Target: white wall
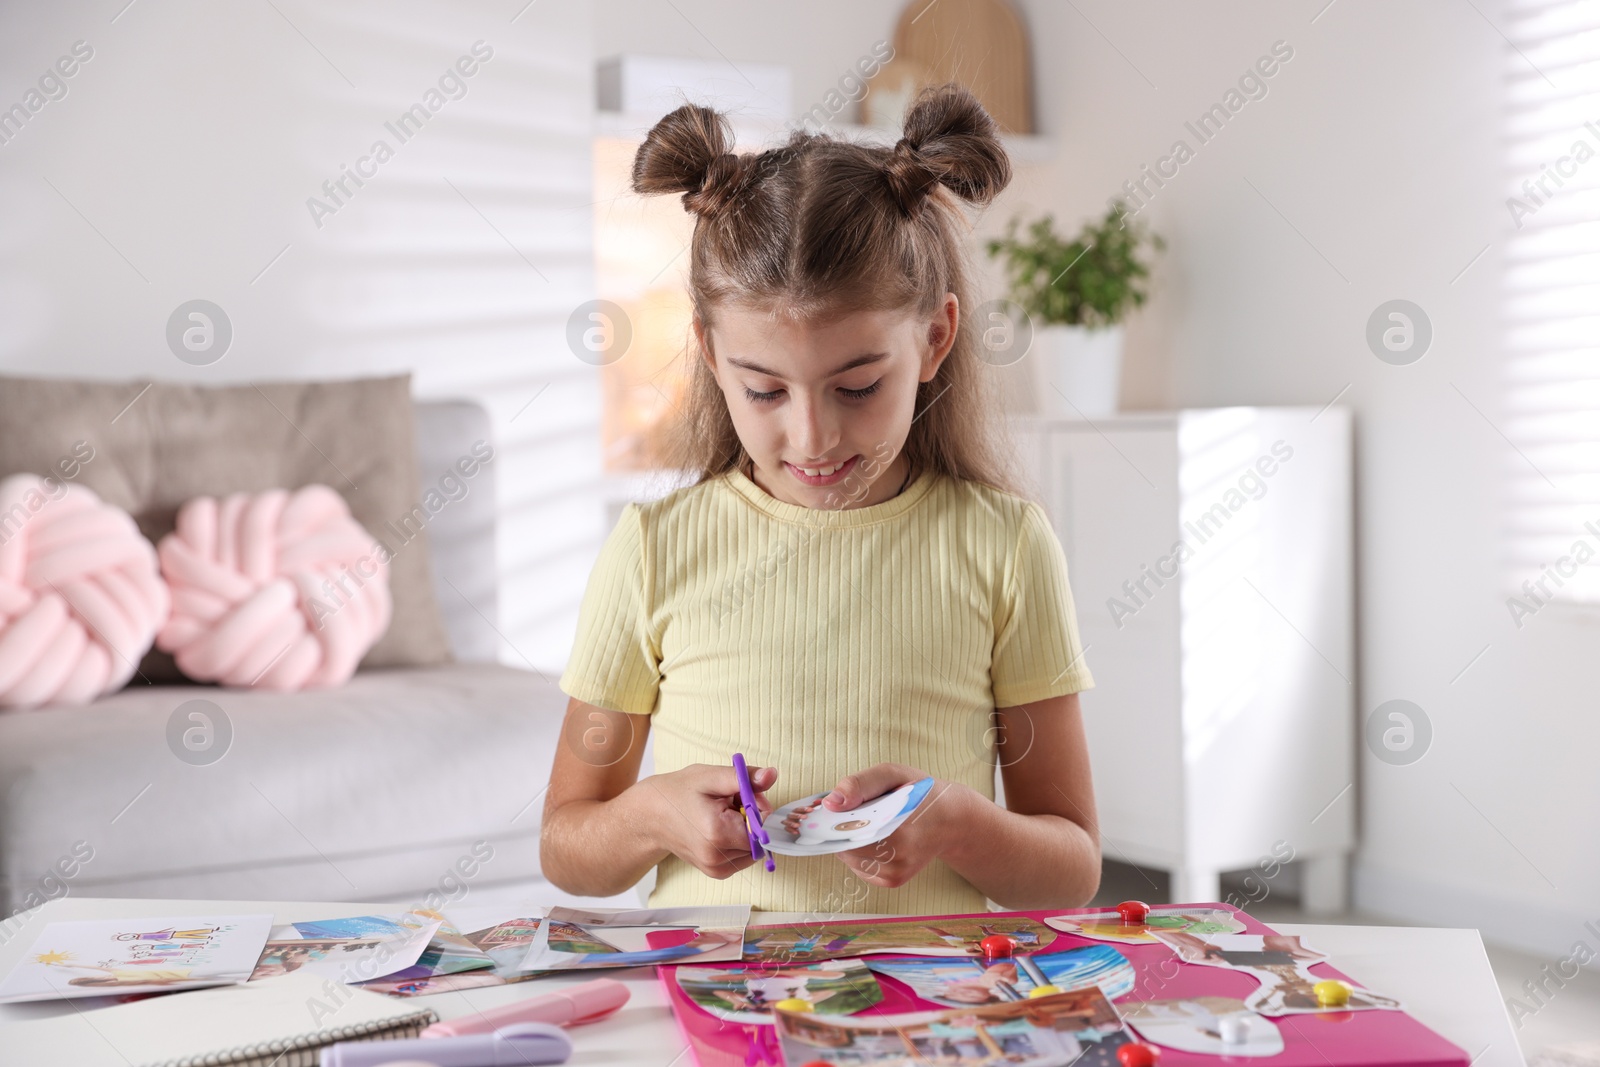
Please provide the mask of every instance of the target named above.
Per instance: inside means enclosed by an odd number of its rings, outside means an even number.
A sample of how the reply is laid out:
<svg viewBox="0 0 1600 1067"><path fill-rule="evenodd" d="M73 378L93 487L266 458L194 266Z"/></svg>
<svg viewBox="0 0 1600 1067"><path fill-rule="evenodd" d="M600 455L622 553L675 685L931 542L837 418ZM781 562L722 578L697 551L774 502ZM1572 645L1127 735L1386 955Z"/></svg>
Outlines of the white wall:
<svg viewBox="0 0 1600 1067"><path fill-rule="evenodd" d="M312 3L303 0L221 5L192 0L10 5L0 7L0 98L7 107L79 39L95 51L67 83L68 95L44 106L0 152L0 373L223 382L277 378L338 378L413 370L418 395L480 398L491 411L499 448L502 658L556 670L566 655L586 572L584 554L600 534L597 373L565 347L566 316L593 292L590 129L593 88L589 11L585 3ZM233 346L214 366L190 367L165 344L166 319L177 305L195 297L219 303L234 324ZM480 39L494 53L405 144L385 128ZM395 155L319 228L305 202L382 138Z"/></svg>
<svg viewBox="0 0 1600 1067"><path fill-rule="evenodd" d="M1052 212L1073 227L1183 137L1197 150L1143 214L1169 242L1153 303L1131 329L1124 406L1323 405L1338 397L1356 416L1360 715L1395 697L1419 703L1435 727L1431 750L1411 766L1387 766L1361 749L1360 785L1339 803L1359 803L1362 838L1355 898L1362 910L1426 923L1481 926L1489 937L1564 957L1600 903L1600 786L1594 618L1543 612L1518 632L1510 621L1497 569L1509 447L1500 435L1502 252L1512 224L1504 205L1502 78L1515 57L1489 20L1504 20L1501 5L1308 0L1201 5L1150 0L1027 0L1022 4L1033 36L1039 129L1058 141L1055 161L1027 168L979 227L994 233L1011 214ZM752 9L728 0L597 0L596 54L639 51L794 64L797 110L803 110L876 40L890 35L901 4L885 0ZM1365 321L1378 304L1400 296L1422 305L1436 329L1431 351L1407 368L1380 363L1364 344ZM1280 39L1295 53L1208 145L1184 129Z"/></svg>

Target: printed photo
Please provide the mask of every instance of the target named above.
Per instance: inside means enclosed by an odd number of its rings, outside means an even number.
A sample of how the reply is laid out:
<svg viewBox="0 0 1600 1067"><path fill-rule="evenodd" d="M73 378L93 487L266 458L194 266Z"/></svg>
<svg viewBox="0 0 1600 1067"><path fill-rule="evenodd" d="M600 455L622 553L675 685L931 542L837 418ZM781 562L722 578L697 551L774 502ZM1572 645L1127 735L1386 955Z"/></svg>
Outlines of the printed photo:
<svg viewBox="0 0 1600 1067"><path fill-rule="evenodd" d="M382 943L383 939L378 937L358 938L300 938L280 939L276 936L284 928L275 928L273 938L269 939L250 977L251 981L274 977L300 969L309 964L327 965L331 956L335 972L339 962Z"/></svg>
<svg viewBox="0 0 1600 1067"><path fill-rule="evenodd" d="M442 913L450 924L467 932L462 935L465 941L484 954L491 964L490 968L437 973L420 977L401 974L362 984L362 988L395 996L406 997L522 982L549 973L541 970L523 971L520 966L541 925L544 907L514 906L467 906L447 908Z"/></svg>
<svg viewBox="0 0 1600 1067"><path fill-rule="evenodd" d="M417 964L442 922L414 917L370 915L293 923L275 927L249 978L258 981L300 969L350 985L390 976Z"/></svg>
<svg viewBox="0 0 1600 1067"><path fill-rule="evenodd" d="M516 917L496 922L486 927L468 932L465 936L491 959L498 971L518 971L539 930L542 918Z"/></svg>
<svg viewBox="0 0 1600 1067"><path fill-rule="evenodd" d="M770 838L769 850L779 855L802 856L831 854L866 846L891 836L930 794L934 779L926 776L847 811L832 811L821 804L827 793L820 793L789 802L770 813L762 825Z"/></svg>
<svg viewBox="0 0 1600 1067"><path fill-rule="evenodd" d="M747 929L744 941L745 960L774 963L801 963L876 953L952 957L981 957L981 940L995 933L1012 937L1022 951L1037 951L1054 941L1057 934L1029 918L998 917L991 919L964 918L840 924L836 923L760 926Z"/></svg>
<svg viewBox="0 0 1600 1067"><path fill-rule="evenodd" d="M811 1003L816 1014L853 1014L883 1001L882 991L872 972L859 960L844 960L796 967L767 968L754 966L729 968L682 966L675 968L675 978L689 999L712 1015L731 1022L772 1025L774 1003L794 997Z"/></svg>
<svg viewBox="0 0 1600 1067"><path fill-rule="evenodd" d="M1335 1010L1320 1005L1313 988L1320 979L1310 974L1308 967L1328 958L1323 954L1302 944L1299 935L1259 935L1227 934L1203 936L1186 931L1156 933L1158 939L1171 947L1183 962L1248 972L1262 983L1243 1003L1253 1011L1266 1016L1364 1010L1402 1010L1398 1000L1358 988L1353 989L1347 1004Z"/></svg>
<svg viewBox="0 0 1600 1067"><path fill-rule="evenodd" d="M1158 907L1152 908L1144 923L1124 923L1117 912L1112 911L1064 916L1047 917L1044 922L1053 929L1096 940L1127 944L1154 944L1156 931L1186 931L1203 935L1242 932L1245 925L1229 910L1213 908Z"/></svg>
<svg viewBox="0 0 1600 1067"><path fill-rule="evenodd" d="M405 923L417 925L433 922L437 927L423 952L413 965L390 973L384 977L391 979L417 979L492 968L496 961L469 939L440 912L418 908L405 913L400 919Z"/></svg>
<svg viewBox="0 0 1600 1067"><path fill-rule="evenodd" d="M953 1010L878 1016L830 1017L812 1013L777 1012L777 1028L786 1062L793 1064L816 1062L863 1067L928 1067L929 1063L958 1067L991 1067L1001 1063L1013 1067L1118 1066L1116 1050L1129 1039L1114 1008L1097 987L1027 1000Z"/></svg>
<svg viewBox="0 0 1600 1067"><path fill-rule="evenodd" d="M904 982L919 998L950 1006L981 1005L1024 999L1037 984L1015 960L999 960L988 964L976 959L872 959L866 963L873 971ZM1050 983L1065 991L1097 986L1109 1000L1133 991L1135 972L1128 960L1112 946L1097 945L1030 956Z"/></svg>
<svg viewBox="0 0 1600 1067"><path fill-rule="evenodd" d="M749 905L658 909L579 909L567 907L551 907L527 949L520 970L561 970L652 965L695 961L739 961Z"/></svg>

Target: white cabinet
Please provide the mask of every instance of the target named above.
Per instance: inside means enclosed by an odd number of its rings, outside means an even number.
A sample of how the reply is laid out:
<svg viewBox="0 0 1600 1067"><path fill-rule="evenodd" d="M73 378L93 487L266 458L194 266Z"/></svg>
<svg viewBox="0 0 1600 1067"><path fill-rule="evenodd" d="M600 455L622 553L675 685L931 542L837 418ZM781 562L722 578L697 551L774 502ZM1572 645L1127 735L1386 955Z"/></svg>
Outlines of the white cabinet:
<svg viewBox="0 0 1600 1067"><path fill-rule="evenodd" d="M1083 696L1105 857L1172 871L1175 901L1218 901L1218 874L1284 858L1290 848L1301 862L1302 901L1310 911L1342 911L1355 821L1351 424L1348 409L1234 408L1120 415L1092 421L1016 416L1012 425L1022 457L1064 546L1087 662L1097 685Z"/></svg>

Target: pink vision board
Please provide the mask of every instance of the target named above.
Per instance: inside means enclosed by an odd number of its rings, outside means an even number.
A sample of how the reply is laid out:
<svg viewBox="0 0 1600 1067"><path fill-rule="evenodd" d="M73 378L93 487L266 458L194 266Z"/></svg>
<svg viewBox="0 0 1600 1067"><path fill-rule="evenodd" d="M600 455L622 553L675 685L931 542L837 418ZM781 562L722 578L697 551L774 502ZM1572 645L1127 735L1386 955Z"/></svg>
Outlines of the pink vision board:
<svg viewBox="0 0 1600 1067"><path fill-rule="evenodd" d="M1284 1015L1269 1020L1281 1033L1284 1049L1275 1056L1247 1059L1184 1051L1159 1044L1161 1067L1258 1063L1275 1067L1470 1067L1470 1055L1401 1010L1332 1010L1323 1013ZM677 964L657 968L679 1028L703 1067L782 1067L784 1062L773 1027L724 1021L697 1005L682 989L676 976ZM1117 943L1112 946L1126 957L1136 973L1133 989L1112 1001L1120 1013L1134 1002L1205 997L1247 998L1259 985L1251 974L1179 961L1174 951L1164 943L1140 944ZM905 916L892 919L842 920L805 924L809 929L883 926L887 923L965 919L1000 925L1007 919L1028 918L1043 924L1045 919L1104 914L1108 909L1093 909L996 912L930 917ZM878 973L883 1001L851 1016L856 1018L932 1010L946 1010L946 1006L919 998L900 980ZM1276 934L1276 930L1224 904L1158 905L1155 910L1206 908L1229 912L1243 927L1242 934ZM1055 938L1031 954L1038 956L1108 942L1052 929ZM746 963L720 965L729 968L778 968L782 963L761 964L749 949L764 928L754 924L746 929ZM1325 961L1307 968L1314 979L1342 979L1360 988L1359 976L1347 975ZM891 954L868 954L841 958L888 959ZM794 924L765 928L786 930ZM893 958L913 958L897 952Z"/></svg>

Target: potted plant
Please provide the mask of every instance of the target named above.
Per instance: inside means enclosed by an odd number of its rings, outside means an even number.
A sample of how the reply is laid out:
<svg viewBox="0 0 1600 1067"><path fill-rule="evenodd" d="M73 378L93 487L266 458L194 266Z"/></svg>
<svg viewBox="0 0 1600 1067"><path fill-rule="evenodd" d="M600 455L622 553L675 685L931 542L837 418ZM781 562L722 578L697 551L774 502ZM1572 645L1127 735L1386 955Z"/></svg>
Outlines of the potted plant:
<svg viewBox="0 0 1600 1067"><path fill-rule="evenodd" d="M1158 251L1166 247L1162 238L1129 219L1115 203L1099 221L1085 224L1075 239L1067 242L1055 233L1051 214L1028 225L1026 239L1017 239L1020 218L1012 218L1003 237L986 242L990 258L1003 257L1012 300L1032 318L1034 334L1029 354L1034 358L1035 390L1041 413L1077 417L1104 416L1116 412L1123 340L1122 319L1148 298L1143 283L1150 271L1139 255L1146 243Z"/></svg>

